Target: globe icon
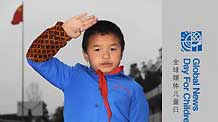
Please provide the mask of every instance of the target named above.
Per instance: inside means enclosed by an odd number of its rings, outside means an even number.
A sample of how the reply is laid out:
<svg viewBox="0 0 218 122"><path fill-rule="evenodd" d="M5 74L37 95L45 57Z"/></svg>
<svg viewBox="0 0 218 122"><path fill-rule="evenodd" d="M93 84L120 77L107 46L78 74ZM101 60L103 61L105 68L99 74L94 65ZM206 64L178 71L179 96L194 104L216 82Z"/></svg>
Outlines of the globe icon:
<svg viewBox="0 0 218 122"><path fill-rule="evenodd" d="M202 37L202 36L201 32L195 31L197 32L192 32L192 41L198 42L201 41Z"/></svg>

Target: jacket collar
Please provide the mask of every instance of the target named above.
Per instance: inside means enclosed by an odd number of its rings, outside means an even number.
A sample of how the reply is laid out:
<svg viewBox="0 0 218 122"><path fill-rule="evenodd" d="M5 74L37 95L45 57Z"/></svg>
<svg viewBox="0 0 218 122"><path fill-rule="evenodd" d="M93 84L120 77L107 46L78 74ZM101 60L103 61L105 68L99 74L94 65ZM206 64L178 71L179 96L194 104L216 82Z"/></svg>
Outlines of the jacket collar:
<svg viewBox="0 0 218 122"><path fill-rule="evenodd" d="M122 65L118 67L114 69L114 70L107 74L104 74L104 76L112 76L122 74L124 74L124 66ZM88 69L88 70L97 75L97 72L102 72L99 70L95 71L90 65Z"/></svg>

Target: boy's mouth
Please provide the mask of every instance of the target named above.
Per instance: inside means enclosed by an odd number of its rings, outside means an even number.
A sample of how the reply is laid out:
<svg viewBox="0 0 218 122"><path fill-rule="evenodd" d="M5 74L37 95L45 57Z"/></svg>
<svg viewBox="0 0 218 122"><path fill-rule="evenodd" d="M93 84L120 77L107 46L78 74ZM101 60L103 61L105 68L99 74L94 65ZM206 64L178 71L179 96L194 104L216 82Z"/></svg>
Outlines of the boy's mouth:
<svg viewBox="0 0 218 122"><path fill-rule="evenodd" d="M100 64L104 67L111 67L112 65L113 64L109 62L105 62Z"/></svg>

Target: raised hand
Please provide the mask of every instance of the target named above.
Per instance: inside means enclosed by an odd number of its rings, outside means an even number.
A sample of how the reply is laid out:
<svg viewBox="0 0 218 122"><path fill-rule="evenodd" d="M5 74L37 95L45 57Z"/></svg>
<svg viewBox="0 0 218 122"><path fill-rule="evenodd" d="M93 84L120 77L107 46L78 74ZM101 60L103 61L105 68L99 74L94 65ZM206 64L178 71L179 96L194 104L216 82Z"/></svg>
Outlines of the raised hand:
<svg viewBox="0 0 218 122"><path fill-rule="evenodd" d="M62 26L65 31L66 32L69 37L70 35L70 37L75 39L80 36L82 32L86 30L88 28L95 24L97 21L97 17L96 17L92 15L89 15L88 17L87 13L82 13L82 14L75 16L64 22L64 24Z"/></svg>

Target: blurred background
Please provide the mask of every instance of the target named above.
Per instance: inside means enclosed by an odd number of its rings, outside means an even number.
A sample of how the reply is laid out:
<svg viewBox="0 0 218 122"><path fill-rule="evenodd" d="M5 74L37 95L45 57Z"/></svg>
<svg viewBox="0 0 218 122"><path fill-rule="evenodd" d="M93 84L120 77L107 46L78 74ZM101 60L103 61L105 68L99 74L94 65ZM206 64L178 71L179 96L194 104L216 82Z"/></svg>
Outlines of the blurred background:
<svg viewBox="0 0 218 122"><path fill-rule="evenodd" d="M150 108L150 122L161 122L162 100L162 89L161 85L162 67L162 50L161 29L162 15L161 0L139 0L135 1L127 0L122 0L118 1L114 0L107 1L97 0L88 1L82 0L78 0L74 1L66 0L59 1L55 0L34 0L30 1L26 0L17 0L15 1L1 0L0 5L0 32L1 36L0 47L1 45L0 52L1 57L0 64L0 77L0 99L0 122L19 122L23 121L30 122L45 122L49 121L54 122L59 122L63 121L63 95L61 91L54 87L36 73L33 69L29 67L24 57L25 53L32 42L39 34L47 28L52 26L58 21L64 21L75 15L83 12L87 12L96 16L100 19L104 19L112 21L118 25L124 34L126 45L123 58L121 63L125 66L125 73L136 80L144 89L145 94L149 102ZM81 37L72 41L56 55L60 59L67 64L72 65L78 62L86 64L82 56Z"/></svg>

